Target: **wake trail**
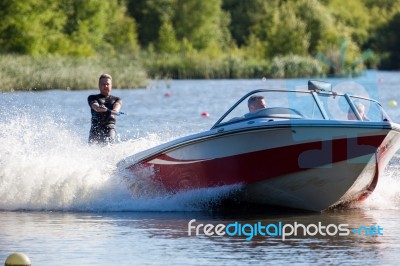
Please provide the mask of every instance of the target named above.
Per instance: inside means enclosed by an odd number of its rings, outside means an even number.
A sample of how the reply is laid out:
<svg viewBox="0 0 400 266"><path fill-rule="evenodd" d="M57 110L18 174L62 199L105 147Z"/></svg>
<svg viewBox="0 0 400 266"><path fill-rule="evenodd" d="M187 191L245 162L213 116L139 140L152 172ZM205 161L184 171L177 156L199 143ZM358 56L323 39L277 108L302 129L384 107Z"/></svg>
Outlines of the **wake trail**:
<svg viewBox="0 0 400 266"><path fill-rule="evenodd" d="M0 210L57 211L193 211L208 209L208 203L218 200L236 187L225 187L185 192L171 195L160 190L148 181L130 178L128 184L124 169L118 169L117 165L119 161L128 156L166 141L156 134L149 134L144 137L104 147L93 145L89 146L84 139L73 131L69 122L47 115L40 116L19 112L12 117L0 119L0 141L2 145L0 152ZM140 189L132 190L132 186Z"/></svg>

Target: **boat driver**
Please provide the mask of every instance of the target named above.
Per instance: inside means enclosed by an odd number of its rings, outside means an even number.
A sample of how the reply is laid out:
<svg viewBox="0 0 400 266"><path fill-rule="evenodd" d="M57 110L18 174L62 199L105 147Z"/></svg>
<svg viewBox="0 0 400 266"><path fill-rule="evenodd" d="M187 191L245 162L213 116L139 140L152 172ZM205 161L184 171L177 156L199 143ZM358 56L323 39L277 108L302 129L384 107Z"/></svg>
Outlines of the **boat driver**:
<svg viewBox="0 0 400 266"><path fill-rule="evenodd" d="M235 121L240 120L244 118L248 118L253 116L255 113L255 112L260 110L266 108L266 104L264 96L258 95L252 95L248 100L248 105L249 113L244 114L244 116L240 117L234 117L229 120L230 121Z"/></svg>
<svg viewBox="0 0 400 266"><path fill-rule="evenodd" d="M248 100L248 104L249 112L254 112L264 108L266 108L266 104L264 96L258 95L252 95Z"/></svg>
<svg viewBox="0 0 400 266"><path fill-rule="evenodd" d="M122 105L122 102L120 98L111 95L112 87L112 77L108 74L102 74L99 78L99 86L100 94L94 95L90 95L88 98L88 103L91 109L91 126L89 136L89 144L103 144L114 143L116 135L115 127L116 121L115 116L118 115Z"/></svg>

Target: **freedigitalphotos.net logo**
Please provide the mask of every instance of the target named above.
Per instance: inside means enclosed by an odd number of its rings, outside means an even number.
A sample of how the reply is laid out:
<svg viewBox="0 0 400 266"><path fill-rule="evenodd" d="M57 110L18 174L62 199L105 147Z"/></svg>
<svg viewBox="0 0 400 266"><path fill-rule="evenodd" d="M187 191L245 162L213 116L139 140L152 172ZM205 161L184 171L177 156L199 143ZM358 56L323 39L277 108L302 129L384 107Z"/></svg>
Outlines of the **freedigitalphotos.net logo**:
<svg viewBox="0 0 400 266"><path fill-rule="evenodd" d="M349 229L349 224L332 224L324 225L320 222L313 224L305 224L294 222L293 224L280 222L274 223L264 223L260 221L251 224L247 223L242 224L242 223L236 221L228 224L208 224L196 223L196 219L191 219L188 224L188 235L190 236L194 235L219 236L242 236L246 237L246 240L252 240L255 236L272 237L279 237L284 241L291 236L311 236L348 236L351 234L361 236L383 236L383 229L380 225L365 226L361 226L357 228Z"/></svg>

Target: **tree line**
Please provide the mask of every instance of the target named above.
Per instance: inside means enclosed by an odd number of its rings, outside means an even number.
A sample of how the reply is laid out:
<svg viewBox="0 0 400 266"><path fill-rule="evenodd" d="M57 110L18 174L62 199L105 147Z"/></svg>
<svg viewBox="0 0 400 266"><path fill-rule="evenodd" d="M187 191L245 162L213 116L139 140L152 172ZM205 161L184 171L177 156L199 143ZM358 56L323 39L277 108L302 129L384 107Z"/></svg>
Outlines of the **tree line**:
<svg viewBox="0 0 400 266"><path fill-rule="evenodd" d="M354 68L362 67L364 63L369 67L384 69L400 69L400 37L397 32L400 27L400 0L252 0L248 1L238 0L67 0L60 1L46 0L2 0L0 4L0 54L17 54L35 56L49 55L82 57L127 55L134 60L139 60L151 68L155 64L148 61L178 60L182 58L201 59L203 63L220 59L232 64L244 61L255 71L258 66L278 64L294 59L302 61L316 59L328 66L330 72L342 71L345 65ZM172 67L164 63L154 71ZM231 65L227 71L233 71Z"/></svg>

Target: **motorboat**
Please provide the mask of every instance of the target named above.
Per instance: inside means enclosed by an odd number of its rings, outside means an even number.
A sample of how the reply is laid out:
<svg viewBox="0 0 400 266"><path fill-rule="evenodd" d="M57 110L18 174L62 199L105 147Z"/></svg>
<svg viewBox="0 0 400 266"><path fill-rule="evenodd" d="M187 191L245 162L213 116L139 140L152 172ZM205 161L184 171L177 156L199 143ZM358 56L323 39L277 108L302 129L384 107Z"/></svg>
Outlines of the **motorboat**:
<svg viewBox="0 0 400 266"><path fill-rule="evenodd" d="M171 194L183 191L233 185L239 185L240 189L231 195L241 201L258 204L269 205L313 211L321 211L363 200L373 192L386 166L400 146L400 125L393 123L378 101L365 97L334 91L331 84L321 81L310 80L304 86L294 89L260 89L249 92L240 99L207 131L176 139L130 156L119 163L132 175L146 179L158 185ZM248 100L254 95L265 98L266 106L255 111L249 112Z"/></svg>

